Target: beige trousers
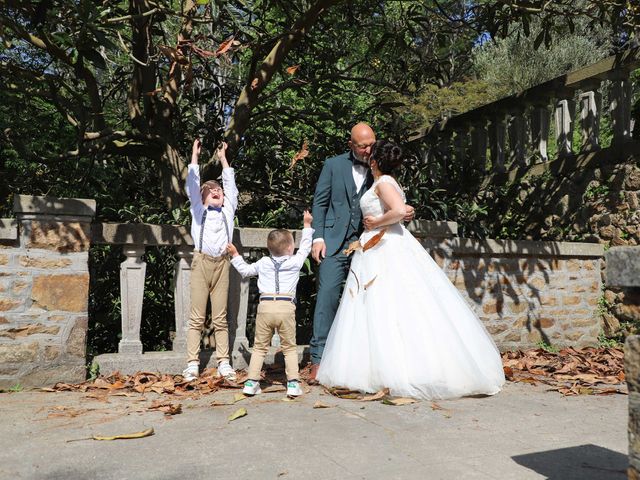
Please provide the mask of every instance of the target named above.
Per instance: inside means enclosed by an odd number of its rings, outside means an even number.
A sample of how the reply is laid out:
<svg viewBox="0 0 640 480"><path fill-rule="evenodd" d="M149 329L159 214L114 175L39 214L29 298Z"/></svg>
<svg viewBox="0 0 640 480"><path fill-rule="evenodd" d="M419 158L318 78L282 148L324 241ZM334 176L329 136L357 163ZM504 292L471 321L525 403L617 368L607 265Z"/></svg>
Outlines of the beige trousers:
<svg viewBox="0 0 640 480"><path fill-rule="evenodd" d="M207 302L211 299L211 311L214 334L216 356L219 363L224 360L229 361L229 339L227 317L227 306L229 283L229 274L230 262L227 256L214 257L195 251L191 266L190 286L191 308L189 324L187 335L187 344L188 362L199 362L199 356L201 341L201 336L205 321Z"/></svg>
<svg viewBox="0 0 640 480"><path fill-rule="evenodd" d="M298 380L298 357L296 345L296 335L295 304L289 301L277 300L262 300L258 306L256 320L254 344L248 372L248 379L259 380L264 360L270 346L274 331L278 332L281 342L281 347L284 355L287 380Z"/></svg>

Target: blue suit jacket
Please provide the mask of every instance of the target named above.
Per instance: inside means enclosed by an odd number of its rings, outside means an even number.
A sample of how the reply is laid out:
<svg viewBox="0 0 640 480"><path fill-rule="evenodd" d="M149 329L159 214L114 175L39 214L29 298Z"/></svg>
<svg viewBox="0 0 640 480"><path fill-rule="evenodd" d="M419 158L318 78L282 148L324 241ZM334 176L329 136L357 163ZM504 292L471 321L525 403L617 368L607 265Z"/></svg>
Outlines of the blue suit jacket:
<svg viewBox="0 0 640 480"><path fill-rule="evenodd" d="M336 254L344 242L349 230L350 217L353 208L360 209L359 201L357 205L351 205L356 193L356 187L353 180L352 163L350 152L327 159L324 164L315 191L312 209L314 234L314 238L323 238L327 248L326 255L328 256ZM372 175L368 174L362 189L368 189L372 183Z"/></svg>

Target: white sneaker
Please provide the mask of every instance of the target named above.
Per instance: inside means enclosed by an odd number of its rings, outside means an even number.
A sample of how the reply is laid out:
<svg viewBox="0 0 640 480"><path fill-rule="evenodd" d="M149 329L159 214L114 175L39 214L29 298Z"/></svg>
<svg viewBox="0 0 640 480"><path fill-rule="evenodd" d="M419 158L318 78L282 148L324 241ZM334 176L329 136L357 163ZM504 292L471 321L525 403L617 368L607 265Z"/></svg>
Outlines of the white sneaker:
<svg viewBox="0 0 640 480"><path fill-rule="evenodd" d="M182 373L182 375L185 381L192 381L197 379L199 375L199 364L190 362L187 367Z"/></svg>
<svg viewBox="0 0 640 480"><path fill-rule="evenodd" d="M221 362L218 366L218 376L224 377L224 378L228 380L235 381L236 379L236 373L233 368L232 368L228 362Z"/></svg>
<svg viewBox="0 0 640 480"><path fill-rule="evenodd" d="M294 397L299 396L303 394L303 392L300 386L300 382L297 380L287 381L287 396L291 396Z"/></svg>
<svg viewBox="0 0 640 480"><path fill-rule="evenodd" d="M256 395L261 393L260 381L250 380L246 380L244 384L243 393L249 395Z"/></svg>

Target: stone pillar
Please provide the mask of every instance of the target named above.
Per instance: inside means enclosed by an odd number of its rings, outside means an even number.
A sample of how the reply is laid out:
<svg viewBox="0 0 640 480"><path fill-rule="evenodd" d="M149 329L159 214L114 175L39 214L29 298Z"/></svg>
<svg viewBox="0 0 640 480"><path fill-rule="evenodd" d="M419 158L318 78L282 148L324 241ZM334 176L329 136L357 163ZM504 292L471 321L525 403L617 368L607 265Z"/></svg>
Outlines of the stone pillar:
<svg viewBox="0 0 640 480"><path fill-rule="evenodd" d="M568 156L573 154L572 140L573 138L574 120L576 107L573 97L573 92L568 92L556 102L554 117L555 116L556 141L558 149L558 156L563 157Z"/></svg>
<svg viewBox="0 0 640 480"><path fill-rule="evenodd" d="M611 78L610 105L610 110L612 121L613 135L613 144L620 144L625 142L631 140L631 117L632 95L632 88L628 71L619 71Z"/></svg>
<svg viewBox="0 0 640 480"><path fill-rule="evenodd" d="M515 113L511 118L509 124L510 157L510 161L519 167L526 166L526 138L525 125L524 108Z"/></svg>
<svg viewBox="0 0 640 480"><path fill-rule="evenodd" d="M536 157L537 162L544 162L548 161L547 145L549 133L550 115L549 109L546 103L534 105L531 115L531 136L532 144Z"/></svg>
<svg viewBox="0 0 640 480"><path fill-rule="evenodd" d="M489 136L491 159L493 169L497 172L505 172L505 154L506 132L506 119L504 114L501 114L494 117L491 121L489 129Z"/></svg>
<svg viewBox="0 0 640 480"><path fill-rule="evenodd" d="M232 361L234 368L239 369L248 367L250 356L249 342L246 336L246 328L249 298L249 278L243 279L234 268L230 268L230 283L228 313Z"/></svg>
<svg viewBox="0 0 640 480"><path fill-rule="evenodd" d="M477 165L480 172L484 173L486 172L487 150L488 139L486 119L481 119L481 121L474 123L472 133L472 159L475 165Z"/></svg>
<svg viewBox="0 0 640 480"><path fill-rule="evenodd" d="M90 200L14 195L15 223L11 222L9 227L18 239L7 244L0 244L0 388L8 388L17 384L25 386L43 386L61 382L78 382L84 380L86 373L86 337L88 325L88 299L89 289L88 252L90 245L90 225L95 212L95 201Z"/></svg>
<svg viewBox="0 0 640 480"><path fill-rule="evenodd" d="M145 251L144 245L125 245L122 253L128 258L121 264L120 271L121 303L122 337L118 346L118 352L125 354L142 354L142 344L140 340L140 329L142 313L142 305L144 294L144 288L146 264L141 258Z"/></svg>
<svg viewBox="0 0 640 480"><path fill-rule="evenodd" d="M599 83L594 83L590 89L581 93L579 99L581 107L582 151L588 152L600 149L599 140L599 131L600 115L602 99L600 92L598 91Z"/></svg>
<svg viewBox="0 0 640 480"><path fill-rule="evenodd" d="M466 151L468 140L468 131L465 129L455 129L455 135L453 139L454 149L454 161L458 166L462 172L466 171L467 164Z"/></svg>
<svg viewBox="0 0 640 480"><path fill-rule="evenodd" d="M192 247L186 246L176 248L178 260L175 266L174 280L175 318L175 335L172 346L172 351L177 352L186 353L186 336L190 314L190 269L193 253Z"/></svg>

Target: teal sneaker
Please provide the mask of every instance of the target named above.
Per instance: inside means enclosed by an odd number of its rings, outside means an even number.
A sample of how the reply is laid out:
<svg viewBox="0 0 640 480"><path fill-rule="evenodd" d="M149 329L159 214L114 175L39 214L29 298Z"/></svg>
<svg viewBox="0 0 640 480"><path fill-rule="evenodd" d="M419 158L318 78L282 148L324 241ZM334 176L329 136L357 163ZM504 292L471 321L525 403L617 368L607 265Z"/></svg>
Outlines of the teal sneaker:
<svg viewBox="0 0 640 480"><path fill-rule="evenodd" d="M256 395L261 393L260 382L255 380L249 380L246 380L244 384L243 393L247 395Z"/></svg>
<svg viewBox="0 0 640 480"><path fill-rule="evenodd" d="M300 383L298 380L292 380L287 382L287 396L290 396L294 397L299 396L303 394L303 392L301 388Z"/></svg>

